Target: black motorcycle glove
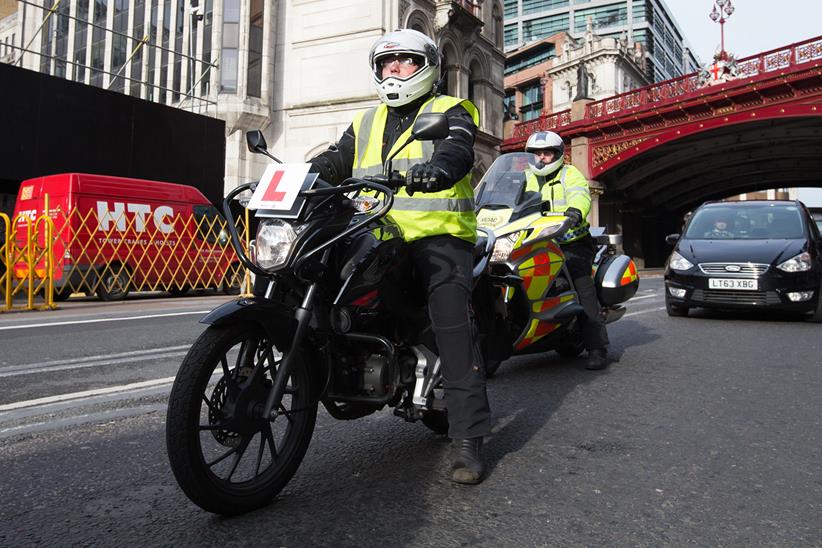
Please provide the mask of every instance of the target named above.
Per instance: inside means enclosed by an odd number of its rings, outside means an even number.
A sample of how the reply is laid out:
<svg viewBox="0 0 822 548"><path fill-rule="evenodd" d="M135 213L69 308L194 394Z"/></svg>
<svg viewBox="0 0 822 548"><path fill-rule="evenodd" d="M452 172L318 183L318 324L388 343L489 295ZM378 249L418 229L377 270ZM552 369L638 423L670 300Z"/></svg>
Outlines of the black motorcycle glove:
<svg viewBox="0 0 822 548"><path fill-rule="evenodd" d="M449 174L443 169L431 163L419 163L411 167L406 173L406 191L412 197L414 192L425 192L429 193L436 192L449 188L453 183Z"/></svg>
<svg viewBox="0 0 822 548"><path fill-rule="evenodd" d="M576 226L582 224L583 218L581 211L572 207L568 207L564 213L566 217L572 220L572 226Z"/></svg>

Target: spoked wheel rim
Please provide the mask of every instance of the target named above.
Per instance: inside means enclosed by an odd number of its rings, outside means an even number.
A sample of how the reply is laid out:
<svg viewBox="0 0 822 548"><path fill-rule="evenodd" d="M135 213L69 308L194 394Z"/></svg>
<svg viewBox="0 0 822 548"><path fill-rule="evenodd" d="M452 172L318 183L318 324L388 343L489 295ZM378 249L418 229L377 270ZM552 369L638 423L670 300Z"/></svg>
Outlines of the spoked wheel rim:
<svg viewBox="0 0 822 548"><path fill-rule="evenodd" d="M197 442L202 464L209 478L221 489L239 494L265 486L289 464L301 443L301 425L310 406L310 390L305 378L294 374L290 376L276 418L270 420L262 416L263 407L273 382L272 377L283 361L280 352L268 339L259 334L243 337L235 337L214 354L209 378L202 388L198 413Z"/></svg>

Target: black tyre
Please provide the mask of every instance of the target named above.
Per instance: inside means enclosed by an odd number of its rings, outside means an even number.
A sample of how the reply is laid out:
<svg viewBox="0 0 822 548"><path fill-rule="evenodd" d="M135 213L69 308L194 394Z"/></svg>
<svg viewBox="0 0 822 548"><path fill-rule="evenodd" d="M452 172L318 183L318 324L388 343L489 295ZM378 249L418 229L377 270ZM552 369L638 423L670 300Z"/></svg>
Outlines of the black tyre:
<svg viewBox="0 0 822 548"><path fill-rule="evenodd" d="M53 300L56 302L63 302L69 299L69 297L73 294L73 290L70 286L66 286L59 289L55 289L53 295Z"/></svg>
<svg viewBox="0 0 822 548"><path fill-rule="evenodd" d="M185 493L195 504L208 511L225 515L241 514L269 504L295 473L308 447L316 421L317 403L312 394L309 370L301 360L293 364L277 419L271 420L258 416L272 385L272 373L281 363L280 354L256 324L239 324L223 327L210 327L199 337L183 360L170 394L166 426L167 451L174 476Z"/></svg>
<svg viewBox="0 0 822 548"><path fill-rule="evenodd" d="M183 296L189 292L191 286L185 285L181 287L173 286L168 289L169 294L173 297L179 297Z"/></svg>
<svg viewBox="0 0 822 548"><path fill-rule="evenodd" d="M583 342L581 338L576 338L578 339L571 342L565 343L561 345L556 348L556 352L561 356L567 358L575 358L579 356L584 350L584 346Z"/></svg>
<svg viewBox="0 0 822 548"><path fill-rule="evenodd" d="M432 410L425 412L421 419L424 425L437 434L446 435L448 432L449 425L447 411L443 410Z"/></svg>
<svg viewBox="0 0 822 548"><path fill-rule="evenodd" d="M124 300L127 296L130 290L130 282L131 274L128 268L117 263L113 263L103 268L99 278L99 282L96 291L97 296L100 300L107 301Z"/></svg>
<svg viewBox="0 0 822 548"><path fill-rule="evenodd" d="M669 316L678 317L685 317L688 315L689 309L687 306L676 305L671 302L669 298L666 293L665 301L666 311Z"/></svg>

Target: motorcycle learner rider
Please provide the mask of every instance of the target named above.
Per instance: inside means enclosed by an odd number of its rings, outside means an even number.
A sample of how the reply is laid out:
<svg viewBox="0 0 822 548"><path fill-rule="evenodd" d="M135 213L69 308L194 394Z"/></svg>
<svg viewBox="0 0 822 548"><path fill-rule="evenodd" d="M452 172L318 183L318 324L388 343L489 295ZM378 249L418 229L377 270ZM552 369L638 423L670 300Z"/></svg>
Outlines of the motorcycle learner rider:
<svg viewBox="0 0 822 548"><path fill-rule="evenodd" d="M596 250L594 241L589 231L589 224L586 219L591 207L591 198L588 183L584 175L572 165L564 165L564 142L560 136L550 131L542 131L531 134L526 143L525 151L535 154L539 160L537 165L530 165L525 170L526 190L540 192L543 200L549 203L550 210L563 213L574 221L571 228L557 239L566 257L566 263L585 312L584 316L580 318L584 345L588 352L587 368L594 370L604 369L608 364L606 347L609 341L591 273Z"/></svg>
<svg viewBox="0 0 822 548"><path fill-rule="evenodd" d="M406 142L417 115L426 112L439 112L447 115L450 133L446 139L433 142L412 142L393 159L393 167L405 173L405 187L397 190L390 216L403 230L414 267L426 291L430 319L441 359L452 449L451 480L460 483L480 483L485 470L480 455L484 435L490 434L490 415L482 358L476 339L470 307L473 245L476 241L476 217L474 211L471 172L474 159L473 146L479 118L477 108L469 101L435 93L441 59L436 43L416 30L403 29L385 34L372 46L369 57L380 105L358 114L337 143L310 160L314 172L329 183L338 184L350 176L363 176L381 172L383 164L391 152Z"/></svg>

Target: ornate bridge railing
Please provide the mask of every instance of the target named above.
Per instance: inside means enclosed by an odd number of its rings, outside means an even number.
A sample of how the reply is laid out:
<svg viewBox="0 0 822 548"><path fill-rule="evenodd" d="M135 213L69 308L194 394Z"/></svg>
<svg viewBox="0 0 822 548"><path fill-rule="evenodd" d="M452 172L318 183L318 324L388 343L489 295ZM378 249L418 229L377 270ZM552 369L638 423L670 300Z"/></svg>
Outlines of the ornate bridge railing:
<svg viewBox="0 0 822 548"><path fill-rule="evenodd" d="M640 88L586 105L584 118L573 123L573 125L585 124L645 110L657 108L663 105L710 94L712 88L701 81L699 73L693 73ZM803 65L822 59L822 38L818 37L746 58L738 61L736 79L728 82L743 85L749 83L751 79L764 79L796 69L801 69ZM570 109L543 116L517 125L508 141L513 142L524 141L531 133L541 130L559 130L572 125Z"/></svg>
<svg viewBox="0 0 822 548"><path fill-rule="evenodd" d="M647 107L655 107L664 102L685 97L695 93L709 89L701 85L698 72L687 75L634 90L606 99L590 103L586 107L585 119L589 121L609 117ZM737 81L779 71L784 71L822 58L822 39L817 37L782 48L776 49L743 59L737 63Z"/></svg>

